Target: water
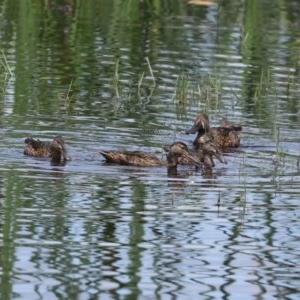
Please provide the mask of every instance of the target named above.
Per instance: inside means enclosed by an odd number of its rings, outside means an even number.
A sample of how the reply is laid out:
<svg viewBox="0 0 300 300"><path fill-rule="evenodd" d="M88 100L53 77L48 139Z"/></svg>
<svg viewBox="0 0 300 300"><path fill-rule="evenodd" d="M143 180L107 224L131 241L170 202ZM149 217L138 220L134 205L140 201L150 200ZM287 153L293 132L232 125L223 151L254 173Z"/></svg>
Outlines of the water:
<svg viewBox="0 0 300 300"><path fill-rule="evenodd" d="M168 299L297 299L300 293L299 208L300 157L299 88L299 55L296 41L299 30L296 0L278 7L271 1L234 1L207 6L186 4L179 0L150 6L145 2L69 1L71 6L37 3L5 1L0 2L1 20L0 34L1 46L14 75L9 79L1 77L0 103L1 115L0 236L0 299ZM165 168L141 168L105 164L98 149L124 149L150 151L163 158L162 147L180 139L191 147L194 136L184 134L200 111L208 111L212 125L218 125L224 115L234 123L243 123L243 135L240 147L226 153L227 165L217 163L212 173L197 171L190 167L179 166L177 175L167 173ZM23 155L24 139L29 136L50 140L57 134L64 135L72 161L56 165L47 159L37 159Z"/></svg>

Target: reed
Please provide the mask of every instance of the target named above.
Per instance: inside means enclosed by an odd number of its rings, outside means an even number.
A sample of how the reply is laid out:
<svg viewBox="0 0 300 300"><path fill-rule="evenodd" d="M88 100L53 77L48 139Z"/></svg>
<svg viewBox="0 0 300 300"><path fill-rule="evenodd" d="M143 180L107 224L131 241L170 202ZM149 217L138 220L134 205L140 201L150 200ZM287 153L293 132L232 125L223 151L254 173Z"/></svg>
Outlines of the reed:
<svg viewBox="0 0 300 300"><path fill-rule="evenodd" d="M245 184L243 189L241 190L240 195L240 205L245 207L247 202L247 188L246 184Z"/></svg>
<svg viewBox="0 0 300 300"><path fill-rule="evenodd" d="M76 100L74 96L72 88L73 84L73 79L72 79L68 87L68 88L67 92L62 92L58 94L58 97L60 101L63 101L63 106L65 110L68 110L70 107L71 103L76 102Z"/></svg>
<svg viewBox="0 0 300 300"><path fill-rule="evenodd" d="M213 92L213 100L215 105L215 109L216 111L219 110L220 106L220 98L222 86L222 82L220 77L215 77L209 76L209 83L212 88Z"/></svg>
<svg viewBox="0 0 300 300"><path fill-rule="evenodd" d="M296 74L289 72L286 82L286 91L285 89L286 95L289 99L290 98L296 97L299 98L299 87L300 75L298 71ZM295 68L295 69L299 69L300 67L299 63L298 62Z"/></svg>
<svg viewBox="0 0 300 300"><path fill-rule="evenodd" d="M234 113L235 107L235 106L239 104L240 100L240 99L234 90L232 88L230 89L232 93L232 102L231 100L232 106L232 110Z"/></svg>
<svg viewBox="0 0 300 300"><path fill-rule="evenodd" d="M270 73L270 69L266 69L268 70L266 72L263 68L261 72L260 80L257 86L254 94L254 98L255 102L260 104L261 107L262 98L269 92L269 91L271 87L271 83L270 78L271 77Z"/></svg>
<svg viewBox="0 0 300 300"><path fill-rule="evenodd" d="M12 77L12 73L7 60L5 55L2 49L1 51L3 60L0 60L6 74L10 77Z"/></svg>
<svg viewBox="0 0 300 300"><path fill-rule="evenodd" d="M285 166L286 160L286 155L284 151L281 146L280 134L280 130L281 129L277 128L275 140L276 142L276 151L275 155L273 159L273 161L277 166L280 162L280 165Z"/></svg>
<svg viewBox="0 0 300 300"><path fill-rule="evenodd" d="M71 81L72 82L70 82L66 96L65 103L65 107L69 107L70 104L72 99L72 95L70 98L70 94L73 82L73 77Z"/></svg>
<svg viewBox="0 0 300 300"><path fill-rule="evenodd" d="M240 202L240 204L244 206L246 205L247 195L247 174L245 162L245 155L244 153L242 157L242 161L240 164L239 173L240 183L242 186L242 188L240 192L240 198L239 196Z"/></svg>
<svg viewBox="0 0 300 300"><path fill-rule="evenodd" d="M176 104L180 104L178 107L185 110L187 105L200 108L204 111L220 111L221 105L221 99L222 81L220 77L216 74L208 75L204 76L199 79L190 80L186 72L182 71L178 76L176 82L174 95L173 100Z"/></svg>
<svg viewBox="0 0 300 300"><path fill-rule="evenodd" d="M137 86L134 86L135 90L132 92L132 86L128 87L125 91L120 88L120 73L119 69L120 63L119 59L116 61L113 76L111 85L113 104L115 115L120 109L129 110L135 109L132 106L138 103L144 107L146 105L150 102L154 90L156 85L156 81L155 79L153 69L147 56L145 59L146 60L150 75L152 80L152 84L148 85L143 91L143 86L145 86L145 71L142 72L137 81Z"/></svg>
<svg viewBox="0 0 300 300"><path fill-rule="evenodd" d="M116 117L117 113L123 105L120 100L119 83L119 59L117 59L115 65L114 73L113 75L111 87L112 91L113 108L114 114Z"/></svg>
<svg viewBox="0 0 300 300"><path fill-rule="evenodd" d="M196 92L198 96L197 100L199 107L202 102L204 104L205 108L204 110L208 111L210 110L219 111L221 107L221 94L222 86L223 86L221 77L218 75L216 71L213 72L215 73L201 77L201 79L197 82L196 87Z"/></svg>
<svg viewBox="0 0 300 300"><path fill-rule="evenodd" d="M119 59L116 61L114 74L113 78L112 87L114 93L114 97L116 97L116 99L119 99L119 85L118 87L119 81Z"/></svg>
<svg viewBox="0 0 300 300"><path fill-rule="evenodd" d="M185 72L181 72L181 73L177 78L177 79L174 98L175 98L175 102L179 104L184 104L184 106L187 102L189 91L190 85L187 74Z"/></svg>
<svg viewBox="0 0 300 300"><path fill-rule="evenodd" d="M5 92L5 87L7 83L7 82L12 75L11 69L9 66L8 62L4 53L2 49L1 52L2 56L0 58L0 92L4 94Z"/></svg>
<svg viewBox="0 0 300 300"><path fill-rule="evenodd" d="M288 77L288 78L286 86L286 95L289 96L290 96L292 88L294 85L294 78L289 72Z"/></svg>
<svg viewBox="0 0 300 300"><path fill-rule="evenodd" d="M139 99L141 99L141 88L144 77L144 73L143 71L138 81L138 91L137 91Z"/></svg>
<svg viewBox="0 0 300 300"><path fill-rule="evenodd" d="M242 45L246 50L248 48L247 45L250 35L248 31L247 31L245 35L243 35L242 44Z"/></svg>
<svg viewBox="0 0 300 300"><path fill-rule="evenodd" d="M148 57L146 57L146 59L150 73L153 81L153 85L155 88L156 84L156 83L152 68Z"/></svg>

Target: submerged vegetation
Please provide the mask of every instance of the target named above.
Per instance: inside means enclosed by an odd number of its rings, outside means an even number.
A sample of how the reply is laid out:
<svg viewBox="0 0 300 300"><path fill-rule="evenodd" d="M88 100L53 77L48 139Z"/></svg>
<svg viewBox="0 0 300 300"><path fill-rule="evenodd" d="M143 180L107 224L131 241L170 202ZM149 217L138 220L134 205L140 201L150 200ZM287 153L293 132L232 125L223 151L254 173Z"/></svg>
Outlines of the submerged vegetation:
<svg viewBox="0 0 300 300"><path fill-rule="evenodd" d="M3 51L4 50L1 50L0 57L0 94L1 96L5 94L5 87L8 80L12 75L12 72L7 60L7 59Z"/></svg>
<svg viewBox="0 0 300 300"><path fill-rule="evenodd" d="M143 70L142 72L134 83L131 82L129 86L125 86L122 82L120 78L120 60L118 59L116 60L112 79L111 86L111 91L113 107L113 110L115 114L120 111L130 111L136 106L140 108L144 108L150 101L156 86L155 76L148 57L146 57L145 60L146 61L148 70L145 71ZM150 78L145 78L145 74L148 71Z"/></svg>
<svg viewBox="0 0 300 300"><path fill-rule="evenodd" d="M176 82L175 89L175 93L173 97L174 102L179 105L186 106L199 107L199 110L204 110L206 111L211 110L220 111L222 105L221 101L222 85L222 81L221 77L216 74L210 74L202 76L199 79L194 76L191 80L186 72L181 72Z"/></svg>
<svg viewBox="0 0 300 300"><path fill-rule="evenodd" d="M7 17L13 21L8 24L22 24L22 28L6 26L4 30L5 45L13 44L9 37L18 36L19 45L27 45L23 51L16 51L17 78L22 78L22 83L18 84L19 92L28 100L33 89L39 100L37 110L48 103L44 98L52 96L54 77L60 75L63 88L73 80L79 90L89 91L85 102L87 106L99 96L104 94L108 101L113 100L113 111L129 111L136 108L145 109L153 97L157 100L162 93L161 106L165 98L172 98L178 109L185 111L191 107L197 107L212 111L235 110L237 103L244 112L253 114L259 118L261 114L273 111L269 95L276 93L280 98L284 88L285 96L289 98L288 109L294 112L299 94L299 54L294 54L298 42L286 44L286 57L280 55L282 45L269 49L272 41L278 40L274 34L277 24L284 24L286 32L298 32L300 28L298 13L294 8L294 1L281 1L280 6L287 14L278 14L279 7L269 0L237 1L184 1L178 0L168 4L164 1L103 1L100 6L97 1L78 1L39 1L27 11L27 2L14 2L4 1L3 14L7 9ZM234 68L225 67L229 63L237 63L241 65L240 81L225 83L229 71L236 76ZM2 52L1 67L6 70L1 74L1 93L11 71ZM274 69L284 65L288 75L278 84ZM212 14L210 20L214 26L208 31L205 26L197 29L200 20L205 20L208 14ZM28 64L39 51L41 58L38 64ZM61 99L68 108L73 101L69 93L68 97ZM231 53L234 48L239 49L237 57L231 62ZM47 42L54 35L58 47L53 47ZM185 28L188 18L173 16L188 16L196 21ZM33 76L24 78L20 76L24 68ZM28 101L19 106L33 106L32 102ZM196 36L197 43L190 43L191 37ZM60 56L60 65L52 58ZM202 61L208 62L209 66L204 69ZM271 35L262 34L272 28ZM104 79L113 77L109 85ZM164 89L166 85L170 94L166 95ZM41 80L35 80L41 73ZM87 49L85 45L95 45ZM164 68L171 64L170 70ZM273 21L276 15L279 21ZM40 28L40 35L36 28ZM94 41L101 41L99 45ZM167 19L169 25L165 26ZM233 86L239 82L239 86Z"/></svg>
<svg viewBox="0 0 300 300"><path fill-rule="evenodd" d="M73 79L72 79L68 87L68 88L67 92L61 92L58 94L58 98L60 103L60 107L64 108L62 109L68 112L70 108L71 104L77 102L77 100L78 100L75 92L72 87L73 83Z"/></svg>

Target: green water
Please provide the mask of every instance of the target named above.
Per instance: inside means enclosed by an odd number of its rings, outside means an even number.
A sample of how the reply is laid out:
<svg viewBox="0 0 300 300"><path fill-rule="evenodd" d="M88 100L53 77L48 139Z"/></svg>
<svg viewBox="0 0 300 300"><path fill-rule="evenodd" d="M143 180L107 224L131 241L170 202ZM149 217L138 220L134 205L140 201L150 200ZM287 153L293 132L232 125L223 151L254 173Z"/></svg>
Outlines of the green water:
<svg viewBox="0 0 300 300"><path fill-rule="evenodd" d="M221 299L298 299L300 291L299 272L299 186L300 129L299 116L299 51L300 13L298 1L249 0L191 4L184 1L95 1L11 1L0 1L0 107L1 157L0 172L0 299ZM165 168L138 168L105 164L98 149L128 149L150 151L163 158L162 147L180 139L192 148L193 136L183 134L200 111L207 111L214 126L220 124L222 117L243 125L243 134L240 149L226 153L227 165L217 163L212 173L203 173L192 168L180 166L176 175L168 173ZM23 155L24 139L29 136L50 141L57 133L64 136L72 161L57 166L47 159L37 159Z"/></svg>

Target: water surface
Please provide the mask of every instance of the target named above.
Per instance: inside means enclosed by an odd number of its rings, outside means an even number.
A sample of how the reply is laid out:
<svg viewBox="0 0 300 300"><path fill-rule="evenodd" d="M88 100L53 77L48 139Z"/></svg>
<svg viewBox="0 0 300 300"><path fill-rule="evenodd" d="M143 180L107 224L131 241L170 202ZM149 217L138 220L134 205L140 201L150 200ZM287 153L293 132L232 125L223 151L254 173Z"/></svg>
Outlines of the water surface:
<svg viewBox="0 0 300 300"><path fill-rule="evenodd" d="M0 1L1 27L0 31L1 47L12 72L12 76L1 76L0 104L1 158L0 196L0 294L3 299L256 299L297 299L300 293L299 206L300 181L299 162L300 153L299 92L299 50L297 44L299 32L298 1L282 1L280 7L272 1L238 1L188 4L182 1L158 1L150 5L147 1L83 1L51 2L50 6L42 0L34 4L28 2ZM212 173L180 166L176 175L168 173L165 168L141 168L106 164L98 152L100 148L151 151L163 158L162 147L180 139L192 148L193 136L183 134L201 110L209 113L212 125L220 124L222 117L243 125L243 136L240 148L226 152L227 165L217 163ZM65 137L72 161L55 165L49 159L37 159L23 155L24 139L29 136L49 140L58 133Z"/></svg>

